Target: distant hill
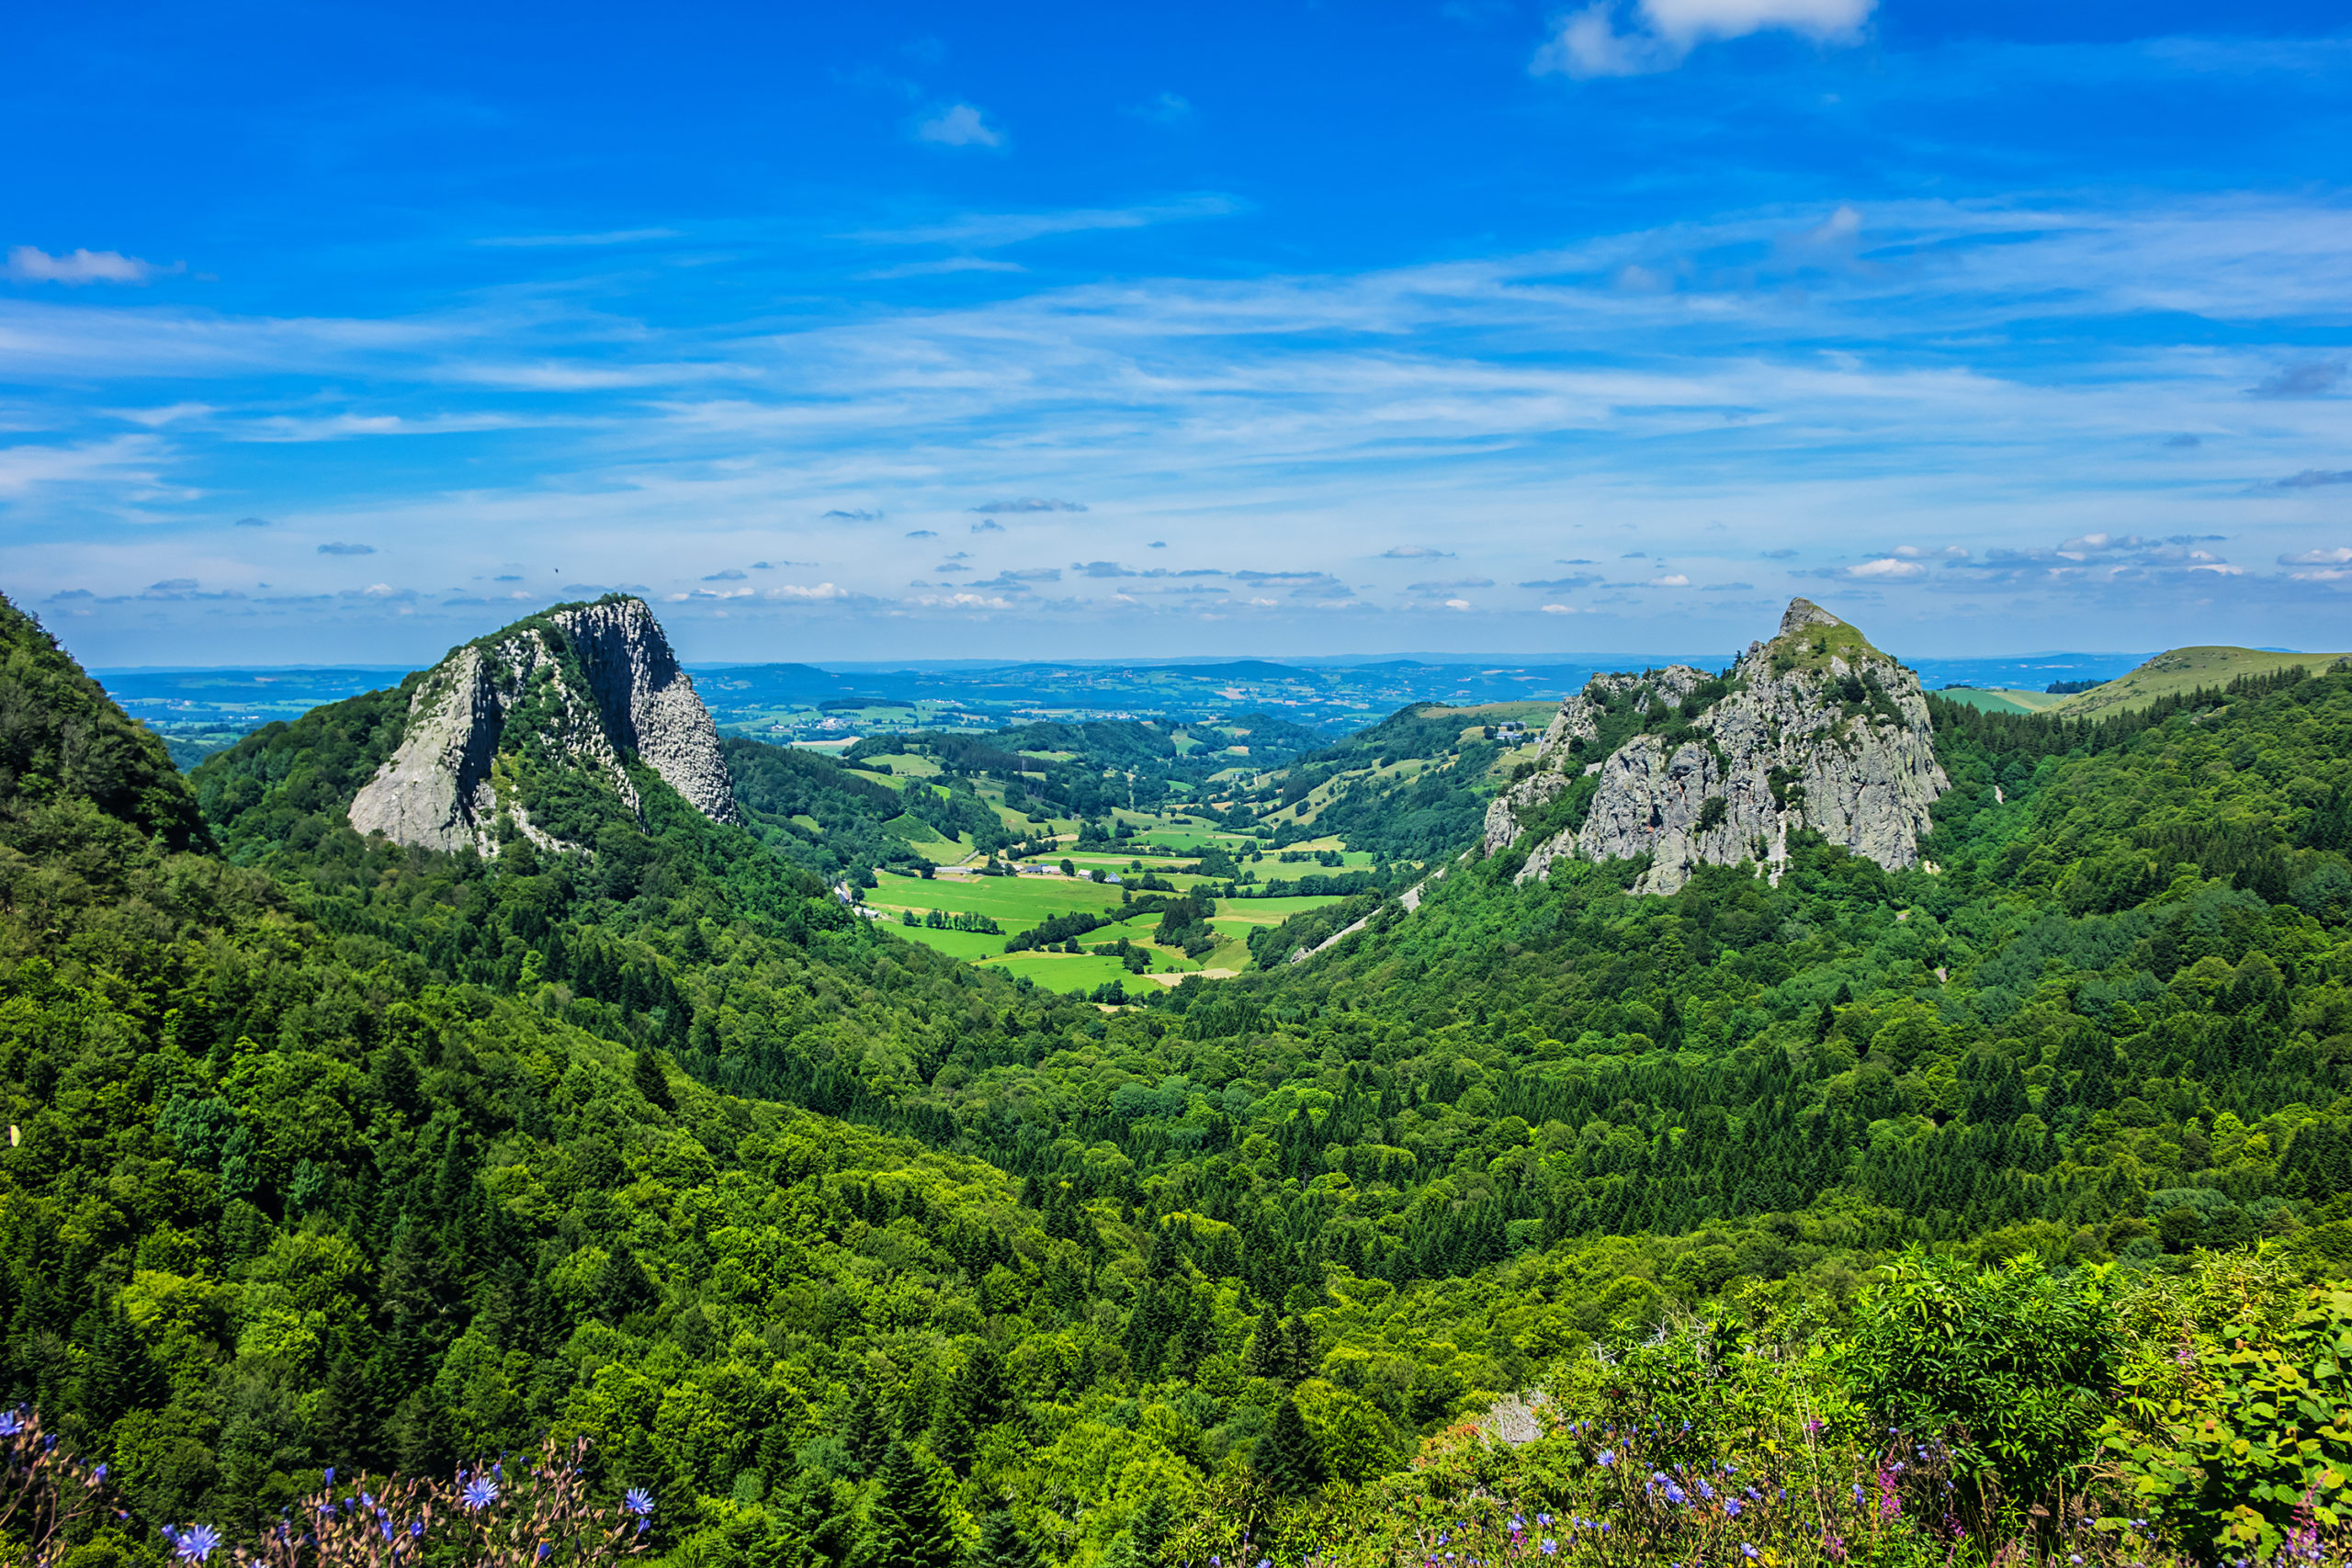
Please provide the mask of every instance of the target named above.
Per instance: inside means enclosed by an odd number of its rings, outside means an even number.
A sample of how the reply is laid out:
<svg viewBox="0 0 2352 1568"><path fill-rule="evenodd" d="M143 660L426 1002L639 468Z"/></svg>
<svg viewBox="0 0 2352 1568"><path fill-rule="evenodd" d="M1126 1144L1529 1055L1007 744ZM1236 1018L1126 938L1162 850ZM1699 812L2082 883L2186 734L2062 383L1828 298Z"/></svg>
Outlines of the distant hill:
<svg viewBox="0 0 2352 1568"><path fill-rule="evenodd" d="M2314 674L2324 673L2336 660L2352 656L2341 653L2295 653L2223 646L2196 646L2172 649L2156 655L2125 675L2061 702L2052 710L2071 717L2137 710L2162 697L2181 694L2202 688L2218 688L2245 676L2268 675L2299 665Z"/></svg>

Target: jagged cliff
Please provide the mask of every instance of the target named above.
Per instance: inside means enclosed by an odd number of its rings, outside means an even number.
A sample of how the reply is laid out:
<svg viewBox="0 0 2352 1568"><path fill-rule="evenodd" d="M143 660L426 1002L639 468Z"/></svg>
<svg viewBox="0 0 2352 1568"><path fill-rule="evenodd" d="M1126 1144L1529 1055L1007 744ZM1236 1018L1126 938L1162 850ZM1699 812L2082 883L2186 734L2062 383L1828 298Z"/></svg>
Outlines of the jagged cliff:
<svg viewBox="0 0 2352 1568"><path fill-rule="evenodd" d="M353 829L424 849L494 851L501 813L535 843L557 849L577 847L601 806L638 815L642 804L625 761L641 761L707 818L736 821L730 782L713 722L645 603L615 595L592 604L562 606L456 650L416 683L400 746L354 799L348 812Z"/></svg>
<svg viewBox="0 0 2352 1568"><path fill-rule="evenodd" d="M1929 806L1950 786L1935 758L1927 708L1917 677L1838 618L1802 597L1792 601L1774 639L1752 645L1724 680L1681 665L1637 675L1600 676L1564 704L1539 746L1533 767L1490 805L1485 825L1486 852L1498 854L1530 835L1519 881L1540 878L1562 857L1600 861L1652 857L1635 890L1667 894L1681 886L1696 865L1757 862L1777 877L1792 829L1806 829L1891 869L1916 865Z"/></svg>

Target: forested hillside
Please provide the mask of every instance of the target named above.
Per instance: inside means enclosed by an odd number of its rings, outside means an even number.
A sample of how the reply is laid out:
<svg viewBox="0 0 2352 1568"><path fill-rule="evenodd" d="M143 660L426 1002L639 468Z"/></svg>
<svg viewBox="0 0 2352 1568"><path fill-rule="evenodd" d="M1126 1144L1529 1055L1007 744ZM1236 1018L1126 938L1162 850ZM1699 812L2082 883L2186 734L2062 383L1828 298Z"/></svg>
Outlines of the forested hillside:
<svg viewBox="0 0 2352 1568"><path fill-rule="evenodd" d="M1529 886L1475 856L1314 959L1110 1010L1017 987L854 919L762 824L712 823L638 767L645 821L560 856L513 840L493 862L362 841L337 815L387 745L367 697L257 737L198 768L191 790L28 619L0 623L0 1083L13 1139L0 1157L0 1376L92 1463L120 1506L77 1526L85 1566L166 1555L161 1527L203 1520L244 1540L337 1466L424 1472L584 1436L601 1496L639 1487L671 1560L839 1568L1430 1557L1928 1562L2018 1538L2054 1556L2268 1551L2336 1502L2352 1467L2352 1396L2334 1359L2352 1303L2321 1290L2352 1264L2352 674L2282 674L2094 728L1934 705L1948 793L1917 872L1800 842L1777 886L1745 867L1702 867L1671 897L1629 897L1640 862L1564 862ZM832 809L780 773L774 818ZM2064 1492L2117 1529L2031 1517Z"/></svg>

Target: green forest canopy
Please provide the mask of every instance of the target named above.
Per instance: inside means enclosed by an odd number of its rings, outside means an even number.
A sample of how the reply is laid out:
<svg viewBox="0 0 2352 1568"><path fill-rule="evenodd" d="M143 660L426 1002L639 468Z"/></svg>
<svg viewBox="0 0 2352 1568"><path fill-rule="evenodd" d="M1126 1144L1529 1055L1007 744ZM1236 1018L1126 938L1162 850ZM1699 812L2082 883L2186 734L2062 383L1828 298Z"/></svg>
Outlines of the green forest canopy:
<svg viewBox="0 0 2352 1568"><path fill-rule="evenodd" d="M1566 1497L1609 1472L1574 1422L1498 1461L1476 1460L1459 1421L1545 1385L1559 1418L1689 1428L1713 1462L1764 1462L1766 1384L1806 1393L1859 1463L1875 1419L1940 1438L1984 1508L2079 1475L2105 1441L2186 1458L2141 1475L2189 1545L2289 1527L2304 1472L2232 1471L2186 1436L2117 1427L2120 1389L2159 1389L2165 1358L2237 1339L2302 1369L2337 1330L2323 1285L2351 1263L2352 675L2286 672L2091 728L1931 705L1952 792L1937 807L1929 876L1801 843L1780 886L1715 867L1670 899L1627 897L1631 866L1566 863L1528 889L1474 863L1317 959L1114 1011L1014 987L856 920L758 830L710 824L639 768L644 827L608 826L587 855L442 856L360 840L338 817L382 744L377 710L343 704L211 758L186 785L27 616L0 619L0 1088L17 1139L0 1161L0 1377L109 1472L126 1511L87 1543L131 1561L164 1551L154 1527L200 1518L247 1535L337 1465L430 1472L554 1435L593 1438L599 1486L648 1491L664 1552L843 1566L1016 1547L1071 1565L1204 1556L1245 1529L1288 1554L1338 1517L1375 1546L1464 1481ZM1956 1379L1918 1360L1915 1314L1956 1314L1984 1359ZM1733 1344L1821 1347L1760 1383ZM2254 1395L2218 1372L2189 1390L2226 1416ZM2292 1469L2298 1438L2255 1458Z"/></svg>

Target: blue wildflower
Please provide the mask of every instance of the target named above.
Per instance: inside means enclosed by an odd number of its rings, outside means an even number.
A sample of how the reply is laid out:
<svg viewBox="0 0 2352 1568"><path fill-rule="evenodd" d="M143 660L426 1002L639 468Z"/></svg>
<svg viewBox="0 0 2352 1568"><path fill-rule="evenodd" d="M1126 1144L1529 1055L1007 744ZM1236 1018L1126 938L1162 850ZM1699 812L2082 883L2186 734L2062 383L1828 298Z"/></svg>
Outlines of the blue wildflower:
<svg viewBox="0 0 2352 1568"><path fill-rule="evenodd" d="M22 1431L24 1424L20 1413L15 1410L0 1411L0 1436L14 1436Z"/></svg>
<svg viewBox="0 0 2352 1568"><path fill-rule="evenodd" d="M1597 1456L1596 1462L1601 1468L1612 1467L1616 1461L1616 1457L1612 1450L1604 1448Z"/></svg>
<svg viewBox="0 0 2352 1568"><path fill-rule="evenodd" d="M330 1486L334 1483L335 1472L335 1466L326 1466L323 1472L322 1483Z"/></svg>
<svg viewBox="0 0 2352 1568"><path fill-rule="evenodd" d="M1744 1505L1736 1498L1726 1499L1725 1507L1726 1517L1736 1518L1743 1512Z"/></svg>
<svg viewBox="0 0 2352 1568"><path fill-rule="evenodd" d="M653 1508L653 1502L649 1492L645 1488L632 1487L626 1491L623 1501L623 1506L627 1512L640 1518L649 1517Z"/></svg>
<svg viewBox="0 0 2352 1568"><path fill-rule="evenodd" d="M220 1537L219 1529L208 1525L195 1525L175 1533L169 1532L176 1556L186 1561L203 1562L220 1546Z"/></svg>
<svg viewBox="0 0 2352 1568"><path fill-rule="evenodd" d="M1743 1543L1741 1549L1743 1556L1752 1562L1758 1555L1756 1549L1752 1543Z"/></svg>
<svg viewBox="0 0 2352 1568"><path fill-rule="evenodd" d="M1541 1551L1545 1555L1555 1555L1557 1551L1557 1543L1554 1539L1547 1537L1541 1541Z"/></svg>
<svg viewBox="0 0 2352 1568"><path fill-rule="evenodd" d="M463 1487L460 1499L469 1509L477 1510L487 1507L498 1500L501 1492L495 1482L486 1477L478 1477Z"/></svg>

